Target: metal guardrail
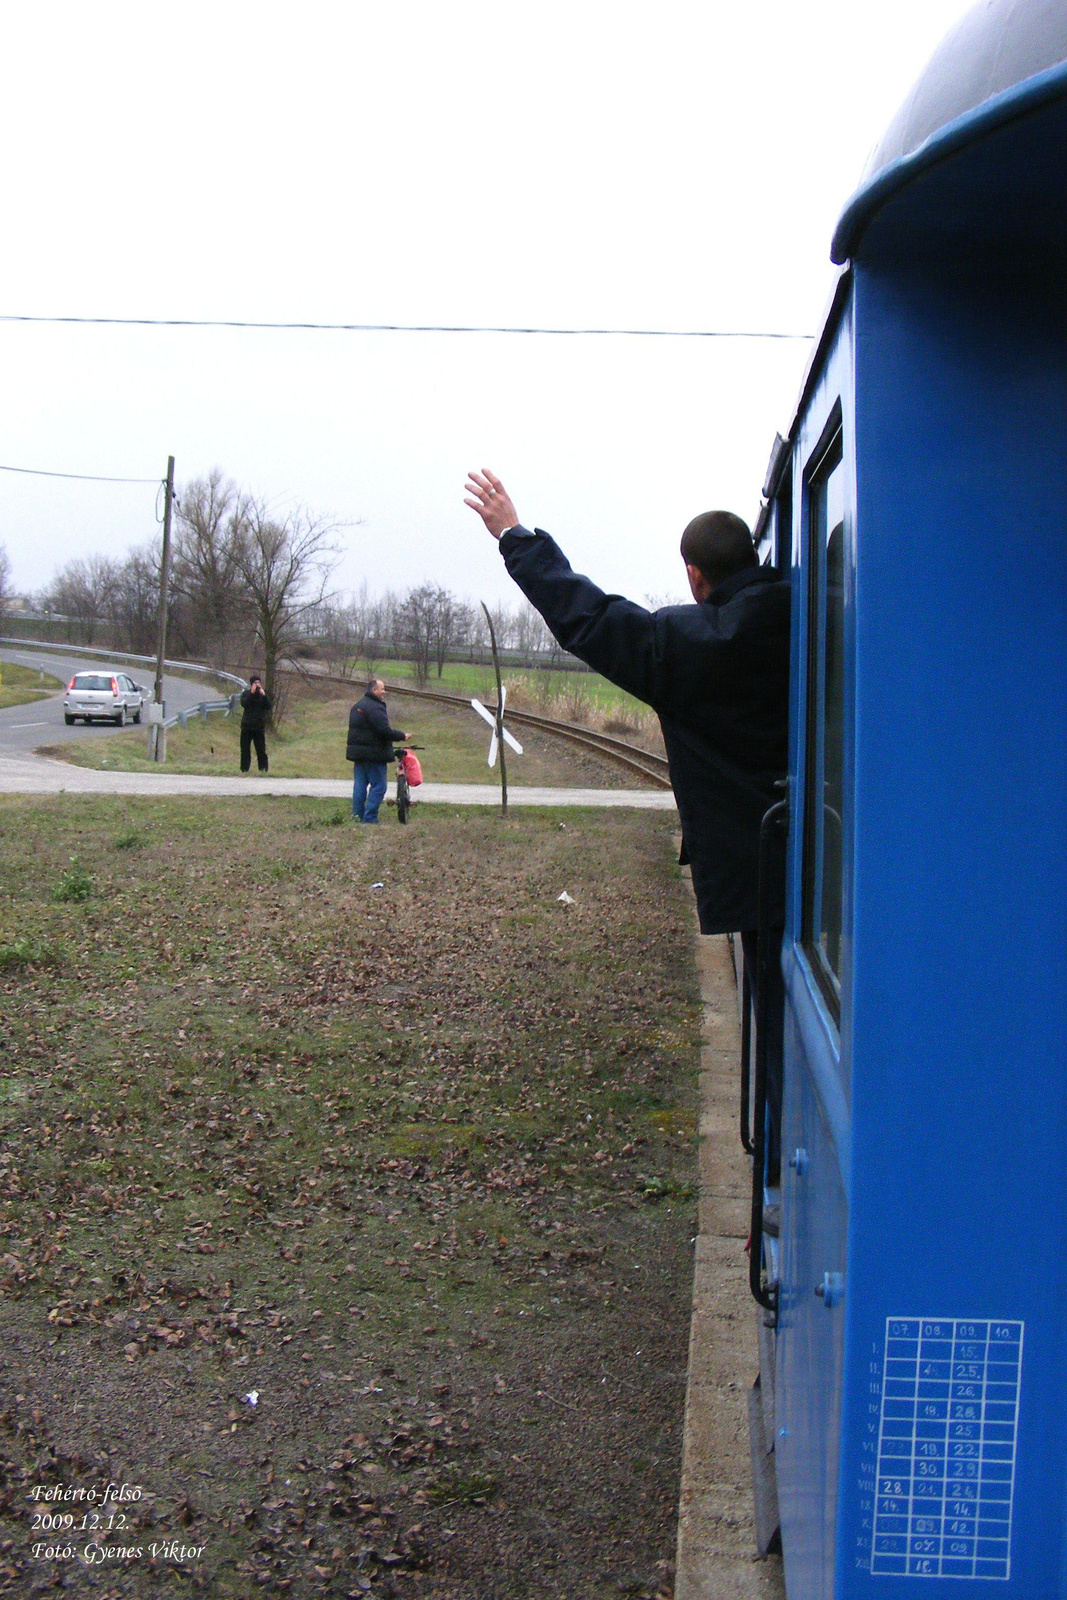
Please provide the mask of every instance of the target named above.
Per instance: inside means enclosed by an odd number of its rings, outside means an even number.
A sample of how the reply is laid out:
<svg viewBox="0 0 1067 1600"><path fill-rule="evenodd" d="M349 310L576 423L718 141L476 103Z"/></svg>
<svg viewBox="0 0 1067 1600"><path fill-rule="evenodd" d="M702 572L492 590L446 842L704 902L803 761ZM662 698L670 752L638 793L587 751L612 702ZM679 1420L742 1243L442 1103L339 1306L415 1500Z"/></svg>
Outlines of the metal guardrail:
<svg viewBox="0 0 1067 1600"><path fill-rule="evenodd" d="M0 645L11 647L53 651L62 654L88 656L103 660L112 660L156 667L156 657L97 648L6 636L0 636ZM239 676L205 664L180 660L164 659L164 667L172 671L187 672L236 684L243 690L248 687L248 682ZM216 705L213 701L204 704Z"/></svg>
<svg viewBox="0 0 1067 1600"><path fill-rule="evenodd" d="M156 658L124 652L97 649L93 647L71 645L14 637L0 636L0 645L93 657L104 660L156 667ZM210 713L220 713L229 716L237 708L239 697L235 692L227 698L200 702L164 719L161 725L165 730L177 726L185 727L189 720L198 716L204 721ZM237 684L242 691L248 687L248 681L236 675L201 663L165 659L163 665L169 670L188 672Z"/></svg>
<svg viewBox="0 0 1067 1600"><path fill-rule="evenodd" d="M239 697L236 693L224 700L204 701L175 714L163 721L162 726L167 729L177 726L185 727L190 719L198 716L205 721L210 713L221 713L228 716L238 708Z"/></svg>

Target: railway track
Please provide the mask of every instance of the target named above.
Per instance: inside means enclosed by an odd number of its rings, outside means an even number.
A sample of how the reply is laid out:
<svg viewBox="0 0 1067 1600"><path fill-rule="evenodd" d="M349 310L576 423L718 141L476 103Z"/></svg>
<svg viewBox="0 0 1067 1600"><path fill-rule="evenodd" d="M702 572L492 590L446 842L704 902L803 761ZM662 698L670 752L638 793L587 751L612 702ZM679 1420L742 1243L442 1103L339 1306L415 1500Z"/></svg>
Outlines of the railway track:
<svg viewBox="0 0 1067 1600"><path fill-rule="evenodd" d="M614 737L528 712L508 709L508 722L527 725L608 758L661 788L671 788L666 759ZM469 697L438 690L422 689L388 680L386 686L389 693L437 702L456 708L469 708ZM352 686L352 680L321 673L307 673L317 679ZM491 701L487 703L489 710L495 710L495 703Z"/></svg>
<svg viewBox="0 0 1067 1600"><path fill-rule="evenodd" d="M605 756L663 788L670 789L671 785L666 759L610 736L593 731L579 728L531 713L508 710L508 721L524 724L561 738ZM495 704L490 702L489 709L495 710Z"/></svg>

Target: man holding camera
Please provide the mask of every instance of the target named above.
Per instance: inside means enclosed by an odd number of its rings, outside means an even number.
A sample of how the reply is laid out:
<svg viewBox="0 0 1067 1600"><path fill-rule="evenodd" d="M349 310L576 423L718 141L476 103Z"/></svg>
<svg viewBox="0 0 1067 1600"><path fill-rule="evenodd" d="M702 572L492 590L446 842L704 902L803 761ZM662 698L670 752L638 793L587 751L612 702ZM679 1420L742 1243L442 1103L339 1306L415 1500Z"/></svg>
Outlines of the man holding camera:
<svg viewBox="0 0 1067 1600"><path fill-rule="evenodd" d="M259 772L265 773L269 770L265 736L265 731L273 706L272 697L265 692L261 678L253 673L248 687L241 695L242 718L240 728L240 769L243 775L250 771L251 757L251 747L255 747Z"/></svg>

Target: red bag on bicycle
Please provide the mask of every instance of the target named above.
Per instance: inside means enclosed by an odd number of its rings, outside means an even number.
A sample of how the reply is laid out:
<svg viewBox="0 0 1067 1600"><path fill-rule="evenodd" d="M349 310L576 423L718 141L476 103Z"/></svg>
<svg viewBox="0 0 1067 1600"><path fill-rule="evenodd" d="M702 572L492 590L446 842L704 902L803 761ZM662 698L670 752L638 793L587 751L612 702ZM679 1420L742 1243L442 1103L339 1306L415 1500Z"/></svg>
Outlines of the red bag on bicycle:
<svg viewBox="0 0 1067 1600"><path fill-rule="evenodd" d="M417 757L411 749L405 749L398 758L398 767L403 771L409 785L412 789L422 784L423 780L421 766Z"/></svg>

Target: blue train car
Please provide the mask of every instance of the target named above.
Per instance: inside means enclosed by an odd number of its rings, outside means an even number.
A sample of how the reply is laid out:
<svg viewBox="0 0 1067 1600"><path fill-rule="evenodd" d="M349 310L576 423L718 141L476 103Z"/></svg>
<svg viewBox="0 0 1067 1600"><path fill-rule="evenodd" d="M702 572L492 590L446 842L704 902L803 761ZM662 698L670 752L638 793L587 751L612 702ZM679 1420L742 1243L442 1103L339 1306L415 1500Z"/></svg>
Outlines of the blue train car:
<svg viewBox="0 0 1067 1600"><path fill-rule="evenodd" d="M769 1169L765 1085L757 1081L754 1287L763 1307L764 1390L789 1600L897 1600L946 1592L1013 1600L1062 1600L1067 1594L1067 758L1067 12L1064 0L982 0L944 43L889 131L839 224L832 249L843 270L788 440L779 442L768 477L764 539L792 569L795 611L789 796L765 830L788 818L785 1054L780 1173ZM763 930L776 958L780 935Z"/></svg>

